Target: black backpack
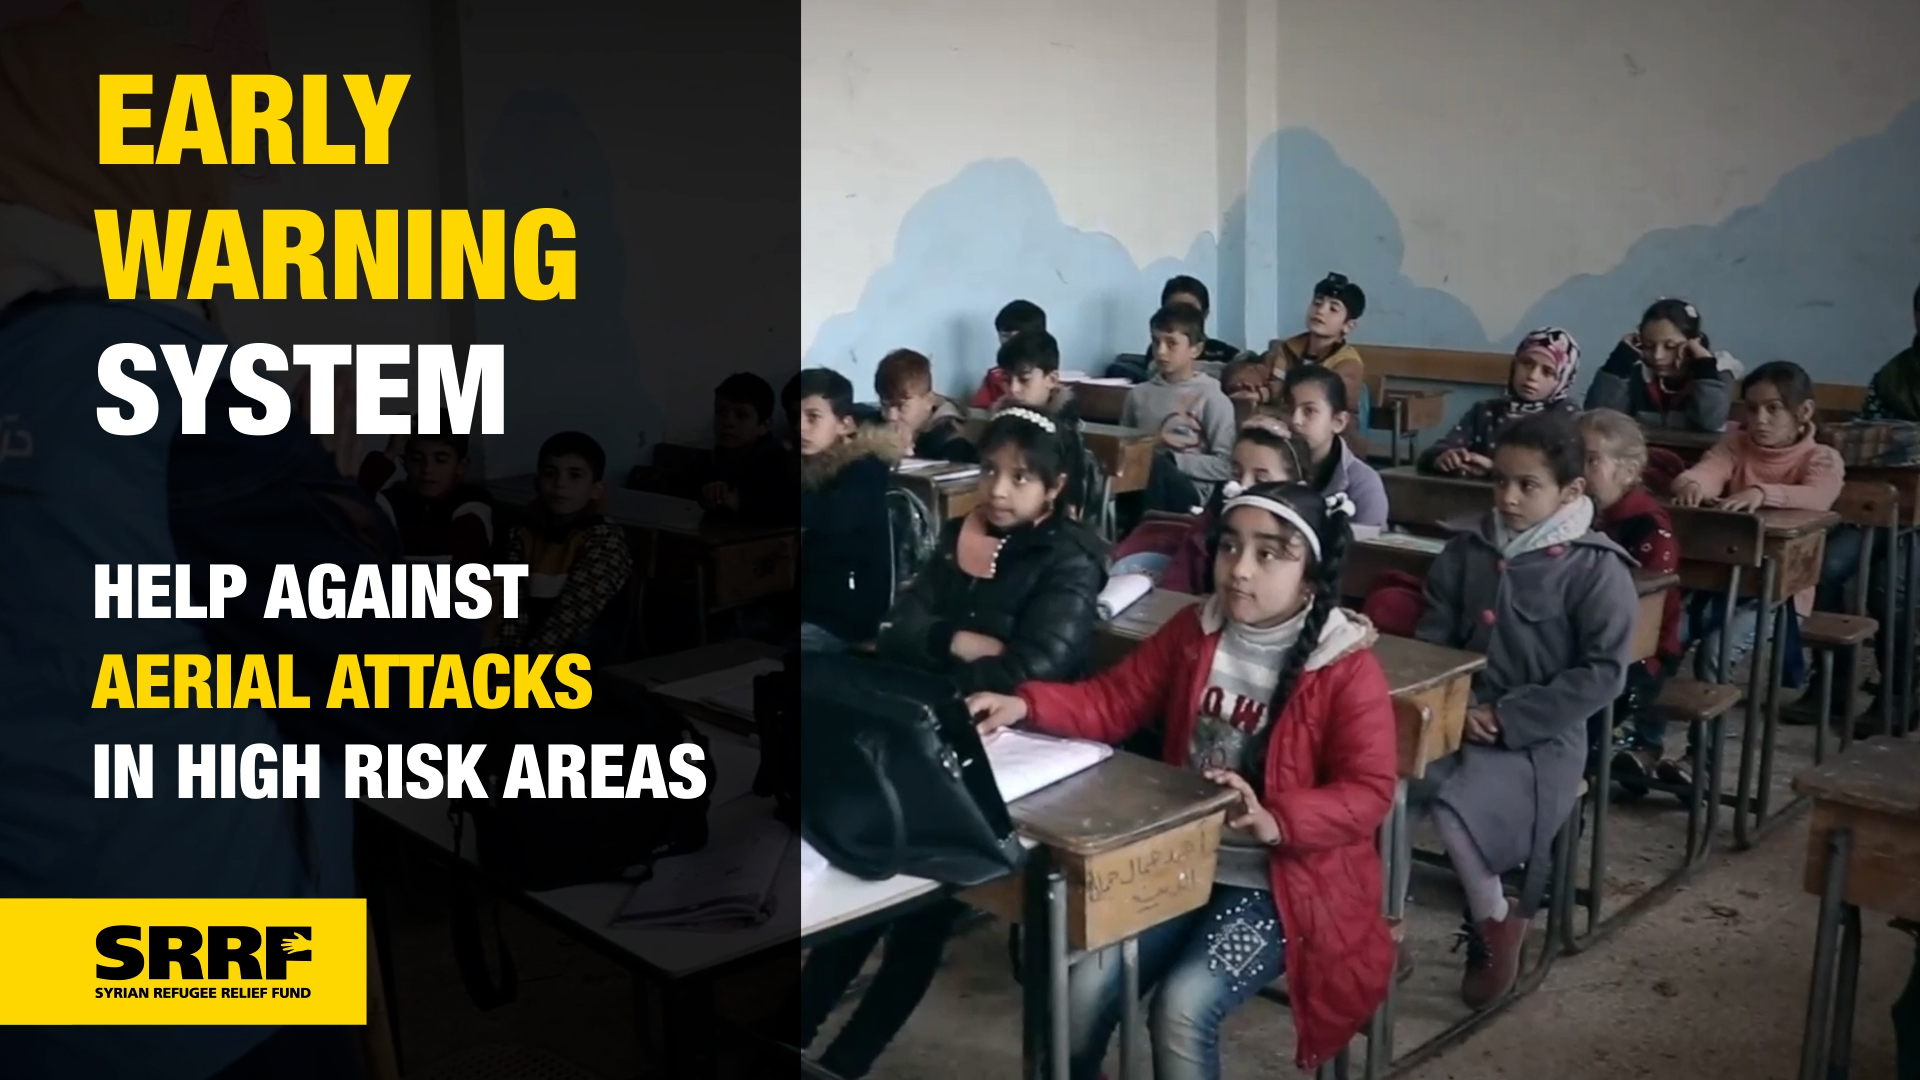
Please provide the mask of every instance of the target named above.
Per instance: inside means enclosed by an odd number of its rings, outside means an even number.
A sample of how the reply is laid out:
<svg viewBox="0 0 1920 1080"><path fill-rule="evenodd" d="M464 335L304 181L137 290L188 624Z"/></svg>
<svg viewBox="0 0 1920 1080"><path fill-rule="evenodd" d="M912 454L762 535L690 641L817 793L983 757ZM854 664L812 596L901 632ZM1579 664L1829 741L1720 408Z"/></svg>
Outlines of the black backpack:
<svg viewBox="0 0 1920 1080"><path fill-rule="evenodd" d="M1025 857L971 716L952 683L942 676L851 655L808 654L801 670L802 835L831 863L865 880L881 880L902 872L965 888L1001 877L1020 867Z"/></svg>

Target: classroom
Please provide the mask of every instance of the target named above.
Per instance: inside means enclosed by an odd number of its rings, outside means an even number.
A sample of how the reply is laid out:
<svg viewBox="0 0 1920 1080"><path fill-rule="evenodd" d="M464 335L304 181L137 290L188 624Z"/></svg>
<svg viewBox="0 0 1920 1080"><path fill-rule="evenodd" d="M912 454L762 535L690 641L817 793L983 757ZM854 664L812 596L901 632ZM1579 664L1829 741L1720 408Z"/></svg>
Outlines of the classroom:
<svg viewBox="0 0 1920 1080"><path fill-rule="evenodd" d="M808 670L841 672L841 650L946 670L967 698L1028 857L1017 883L954 888L957 904L901 887L890 914L833 883L852 854L833 850L803 886L803 994L809 1076L1324 1076L1901 1076L1920 1068L1915 888L1913 523L1920 522L1920 469L1902 382L1920 344L1920 217L1900 171L1920 165L1920 79L1885 41L1920 30L1920 15L1888 3L1853 3L1840 21L1798 2L1750 12L1708 2L1551 11L1516 4L987 4L944 19L859 0L821 1L803 12L802 388L889 465L894 534L923 519L945 524L906 592L859 620L803 602ZM1258 570L1224 581L1254 519L1277 523L1307 567L1290 585L1318 645L1236 638L1236 610L1259 610ZM1385 676L1377 722L1397 735L1392 779L1372 781L1348 742L1279 730L1363 721L1361 651ZM1119 747L1034 793L1009 780L1028 731ZM1263 790L1221 810L1194 784L1186 812L1135 820L1174 789L1142 760L1164 756L1171 771ZM1329 774L1365 833L1324 840L1295 808ZM1526 800L1486 810L1505 774L1471 763L1518 753L1532 763ZM1061 535L1061 509L1106 545L1102 578ZM1242 880L1249 845L1300 843L1314 845ZM1344 914L1317 948L1298 888ZM1357 1006L1326 980L1329 947L1368 990ZM1527 513L1531 471L1580 494ZM1022 633L1023 620L1086 618L1093 635ZM1190 851L1213 849L1213 890L1187 890ZM1328 499L1324 515L1274 480L1267 463ZM1356 866L1386 878L1379 892L1345 893ZM857 701L808 690L806 715ZM1355 926L1372 902L1391 947ZM1134 910L1114 913L1115 881L1131 882ZM1533 834L1494 839L1516 811ZM1062 899L1040 878L1064 869Z"/></svg>

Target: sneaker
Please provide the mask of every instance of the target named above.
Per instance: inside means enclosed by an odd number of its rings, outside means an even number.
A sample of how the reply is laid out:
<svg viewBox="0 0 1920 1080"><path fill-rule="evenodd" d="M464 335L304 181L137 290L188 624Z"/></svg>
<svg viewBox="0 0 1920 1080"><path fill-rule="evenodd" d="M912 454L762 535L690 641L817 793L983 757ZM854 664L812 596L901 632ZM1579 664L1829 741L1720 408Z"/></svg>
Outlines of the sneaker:
<svg viewBox="0 0 1920 1080"><path fill-rule="evenodd" d="M1615 754L1611 763L1612 779L1630 794L1637 797L1646 794L1650 789L1651 770L1657 766L1657 757L1650 752L1639 750L1622 750Z"/></svg>
<svg viewBox="0 0 1920 1080"><path fill-rule="evenodd" d="M1690 789L1693 782L1693 767L1690 759L1677 758L1660 761L1654 768L1654 778L1664 784Z"/></svg>
<svg viewBox="0 0 1920 1080"><path fill-rule="evenodd" d="M1518 978L1522 948L1530 921L1511 911L1506 918L1498 921L1490 919L1467 925L1457 934L1457 941L1466 947L1467 955L1461 988L1462 1001L1476 1011L1487 1008L1510 992Z"/></svg>

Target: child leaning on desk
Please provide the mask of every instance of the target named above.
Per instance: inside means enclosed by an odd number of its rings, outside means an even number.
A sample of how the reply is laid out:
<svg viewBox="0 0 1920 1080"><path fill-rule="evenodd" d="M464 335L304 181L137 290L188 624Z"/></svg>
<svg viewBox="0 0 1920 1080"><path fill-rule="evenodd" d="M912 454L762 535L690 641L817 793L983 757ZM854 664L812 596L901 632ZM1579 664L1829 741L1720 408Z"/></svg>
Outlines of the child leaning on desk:
<svg viewBox="0 0 1920 1080"><path fill-rule="evenodd" d="M1365 620L1336 606L1352 505L1341 496L1330 502L1303 484L1259 485L1224 502L1216 550L1216 591L1204 604L1183 610L1115 667L1084 683L1028 682L1010 694L979 693L968 700L984 734L1024 720L1046 733L1117 743L1159 719L1166 722L1163 758L1240 792L1244 802L1227 820L1212 895L1203 909L1164 922L1139 937L1140 986L1155 992L1149 1019L1156 1077L1220 1077L1219 1026L1226 1015L1282 974L1287 976L1300 1067L1311 1070L1339 1053L1384 999L1395 967L1395 949L1381 911L1382 868L1374 837L1393 800L1397 774L1396 734L1386 677L1369 648L1376 634ZM1076 1080L1095 1078L1121 1014L1121 967L1117 946L1073 967L1070 988L1071 1030L1070 1075Z"/></svg>
<svg viewBox="0 0 1920 1080"><path fill-rule="evenodd" d="M1792 362L1776 361L1758 366L1742 380L1741 391L1746 413L1742 428L1726 436L1672 483L1673 504L1684 507L1711 505L1719 509L1748 512L1772 508L1830 510L1844 486L1845 465L1837 450L1816 441L1815 404L1811 379L1806 371ZM1702 643L1696 660L1702 679L1721 681L1730 674L1719 669L1721 627L1730 638L1730 662L1736 666L1753 646L1761 614L1758 600L1742 600L1730 619L1723 615L1724 598L1698 593L1688 600L1688 637ZM1788 685L1800 685L1801 677L1796 619L1789 619L1786 659ZM1793 610L1799 617L1811 613L1816 589L1810 586L1794 597Z"/></svg>
<svg viewBox="0 0 1920 1080"><path fill-rule="evenodd" d="M1475 678L1462 749L1434 763L1409 793L1415 807L1429 812L1466 896L1469 917L1461 933L1468 949L1460 996L1469 1007L1482 1010L1507 994L1517 977L1525 933L1544 893L1554 837L1575 807L1585 764L1589 717L1605 709L1623 689L1638 603L1629 555L1594 527L1594 508L1585 491L1585 451L1572 417L1543 411L1514 421L1501 430L1490 459L1495 501L1490 511L1447 543L1426 577L1417 639L1486 655L1487 667ZM1500 875L1526 865L1526 885L1518 904L1509 904Z"/></svg>
<svg viewBox="0 0 1920 1080"><path fill-rule="evenodd" d="M969 516L946 525L936 554L881 623L877 648L882 658L946 675L964 692L1009 691L1032 679L1061 680L1083 676L1091 658L1098 595L1105 581L1103 541L1066 513L1062 503L1072 446L1051 416L1016 405L998 414L981 436L983 499ZM802 972L802 1048L809 1044L884 933L886 944L881 967L856 1010L819 1060L828 1070L849 1080L863 1076L916 1008L938 969L945 942L964 905L946 900L813 951Z"/></svg>
<svg viewBox="0 0 1920 1080"><path fill-rule="evenodd" d="M1541 412L1557 413L1570 418L1578 409L1568 396L1578 373L1580 350L1576 340L1565 329L1546 327L1529 332L1516 347L1503 396L1474 404L1453 429L1433 443L1421 455L1417 463L1420 472L1479 477L1487 475L1492 466L1493 448L1500 430L1510 421Z"/></svg>

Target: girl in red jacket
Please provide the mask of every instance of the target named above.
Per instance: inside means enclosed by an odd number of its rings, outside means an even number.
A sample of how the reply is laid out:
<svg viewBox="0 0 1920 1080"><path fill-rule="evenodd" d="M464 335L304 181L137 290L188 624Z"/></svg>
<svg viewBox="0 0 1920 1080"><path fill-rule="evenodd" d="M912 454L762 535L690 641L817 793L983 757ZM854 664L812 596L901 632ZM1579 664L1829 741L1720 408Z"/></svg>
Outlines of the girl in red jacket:
<svg viewBox="0 0 1920 1080"><path fill-rule="evenodd" d="M1157 988L1149 1017L1158 1080L1211 1080L1221 1075L1218 1034L1224 1016L1284 973L1297 1029L1297 1063L1309 1071L1338 1054L1385 999L1396 954L1381 912L1382 870L1374 838L1391 805L1396 782L1396 741L1388 684L1369 647L1376 636L1368 622L1335 606L1351 510L1343 495L1326 501L1306 485L1257 485L1223 504L1216 544L1214 595L1177 615L1119 665L1089 681L1074 684L1029 682L1010 695L976 694L968 702L985 733L1025 720L1041 731L1117 743L1156 720L1166 721L1165 760L1240 792L1244 802L1228 819L1211 898L1203 909L1166 921L1139 938L1141 988ZM1072 1077L1095 1078L1122 1011L1118 947L1076 965L1072 977Z"/></svg>

